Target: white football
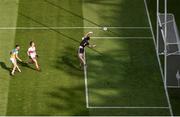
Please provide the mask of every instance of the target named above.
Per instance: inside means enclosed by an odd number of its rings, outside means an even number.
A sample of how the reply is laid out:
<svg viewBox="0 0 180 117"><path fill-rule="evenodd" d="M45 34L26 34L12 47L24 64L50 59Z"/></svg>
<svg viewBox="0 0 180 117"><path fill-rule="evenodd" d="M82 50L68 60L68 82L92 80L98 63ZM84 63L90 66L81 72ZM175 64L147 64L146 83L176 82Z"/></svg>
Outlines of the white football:
<svg viewBox="0 0 180 117"><path fill-rule="evenodd" d="M106 31L107 31L107 27L103 27L103 30Z"/></svg>

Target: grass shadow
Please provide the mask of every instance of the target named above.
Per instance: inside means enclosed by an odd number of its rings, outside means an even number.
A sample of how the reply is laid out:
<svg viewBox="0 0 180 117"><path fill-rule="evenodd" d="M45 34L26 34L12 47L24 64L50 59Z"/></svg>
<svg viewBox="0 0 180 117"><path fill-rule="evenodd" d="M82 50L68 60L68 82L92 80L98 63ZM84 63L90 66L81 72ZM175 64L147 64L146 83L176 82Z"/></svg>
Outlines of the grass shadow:
<svg viewBox="0 0 180 117"><path fill-rule="evenodd" d="M46 95L52 98L57 101L53 101L47 104L47 106L48 106L56 110L63 110L61 109L70 110L68 111L74 114L72 115L82 115L80 116L85 115L87 115L87 109L79 105L85 105L85 103L82 96L80 95L82 88L81 84L80 86L76 87L66 88L58 87L52 92L47 92ZM58 102L60 103L57 103ZM62 103L63 102L65 103Z"/></svg>

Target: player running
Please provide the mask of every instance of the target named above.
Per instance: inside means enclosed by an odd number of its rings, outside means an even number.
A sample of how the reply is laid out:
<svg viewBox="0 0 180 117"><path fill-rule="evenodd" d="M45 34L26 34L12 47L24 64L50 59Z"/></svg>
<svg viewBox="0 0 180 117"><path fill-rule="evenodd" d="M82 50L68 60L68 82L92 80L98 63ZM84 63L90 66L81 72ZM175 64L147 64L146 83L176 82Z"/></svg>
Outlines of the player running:
<svg viewBox="0 0 180 117"><path fill-rule="evenodd" d="M93 48L97 46L95 45L90 45L89 42L91 34L93 34L93 32L89 32L83 37L78 50L78 57L80 61L80 67L82 67L82 65L86 65L85 59L84 56L84 48L87 46L91 48Z"/></svg>
<svg viewBox="0 0 180 117"><path fill-rule="evenodd" d="M22 61L18 56L19 51L20 47L21 46L17 45L16 44L15 49L13 49L10 53L10 61L11 61L13 65L13 69L11 73L11 75L14 75L16 68L17 68L20 73L21 71L18 65L17 64L17 58L21 63Z"/></svg>
<svg viewBox="0 0 180 117"><path fill-rule="evenodd" d="M35 63L36 68L39 72L40 68L37 60L38 54L37 56L35 44L32 40L30 43L30 47L28 48L27 55L29 56L30 62L27 63Z"/></svg>

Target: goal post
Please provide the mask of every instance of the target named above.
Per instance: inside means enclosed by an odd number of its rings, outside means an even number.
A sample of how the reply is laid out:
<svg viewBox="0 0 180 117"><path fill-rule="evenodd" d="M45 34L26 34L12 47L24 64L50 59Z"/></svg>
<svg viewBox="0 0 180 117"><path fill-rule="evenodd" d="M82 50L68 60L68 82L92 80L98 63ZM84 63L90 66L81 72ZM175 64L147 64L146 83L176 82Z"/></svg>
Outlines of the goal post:
<svg viewBox="0 0 180 117"><path fill-rule="evenodd" d="M177 61L180 60L180 41L178 27L176 23L175 17L176 15L168 12L168 1L170 0L163 0L163 7L164 7L162 12L160 12L160 6L162 5L160 2L160 0L157 0L156 21L156 50L158 54L159 57L160 55L162 59L163 57L163 62L161 63L163 66L163 71L164 85L168 88L180 88L179 77L176 76L180 76L179 72L180 70L180 62Z"/></svg>

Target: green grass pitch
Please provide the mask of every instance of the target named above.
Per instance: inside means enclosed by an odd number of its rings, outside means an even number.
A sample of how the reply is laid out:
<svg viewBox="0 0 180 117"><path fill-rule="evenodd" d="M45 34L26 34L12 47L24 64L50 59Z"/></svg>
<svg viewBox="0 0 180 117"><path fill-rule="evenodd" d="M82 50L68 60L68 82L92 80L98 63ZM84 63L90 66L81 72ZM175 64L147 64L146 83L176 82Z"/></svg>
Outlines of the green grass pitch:
<svg viewBox="0 0 180 117"><path fill-rule="evenodd" d="M85 115L89 116L102 115L170 115L167 99L164 89L151 32L149 25L147 14L144 4L144 0L0 0L0 90L0 115L33 115L37 116L44 115L66 115L70 116L77 115ZM19 63L22 73L16 73L13 77L9 75L11 64L9 60L9 53L16 43L21 46L19 56L25 61L29 60L26 53L30 40L34 40L37 46L37 52L39 56L38 60L42 71L40 72L34 70L34 66ZM97 45L95 49L86 48L87 71L87 84L85 85L84 71L79 68L79 62L77 56L77 50L82 37L87 31L93 31L94 33L90 42ZM177 94L178 90L171 89L169 92L174 114L178 115L180 105L176 103L180 101ZM148 0L148 9L155 9L155 0ZM155 21L153 16L154 10L150 10L150 14L154 28ZM25 29L10 29L10 27L22 27ZM109 27L107 31L102 30L101 26ZM38 27L43 27L47 29L35 29ZM122 29L122 27L131 27L127 29ZM84 91L86 86L89 92ZM134 29L133 27L142 27L138 29ZM87 106L87 96L88 98L88 109ZM60 27L67 27L63 29ZM31 27L33 29L27 29Z"/></svg>

